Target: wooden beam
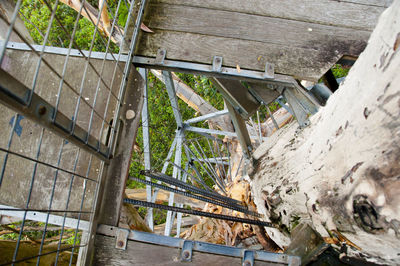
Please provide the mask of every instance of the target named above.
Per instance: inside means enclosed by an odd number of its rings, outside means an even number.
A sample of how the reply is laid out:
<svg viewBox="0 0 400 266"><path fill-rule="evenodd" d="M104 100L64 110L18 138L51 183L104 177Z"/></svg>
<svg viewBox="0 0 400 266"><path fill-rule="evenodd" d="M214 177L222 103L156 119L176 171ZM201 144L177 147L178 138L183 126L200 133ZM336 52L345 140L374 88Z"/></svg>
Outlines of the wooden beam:
<svg viewBox="0 0 400 266"><path fill-rule="evenodd" d="M378 20L379 16L383 11L393 1L389 0L349 0L345 1L319 0L287 0L283 1L267 0L254 0L250 2L239 0L227 0L223 1L207 0L156 0L152 3L161 3L213 9L263 16L276 17L299 21L358 29L373 30Z"/></svg>
<svg viewBox="0 0 400 266"><path fill-rule="evenodd" d="M104 191L105 192L103 197L100 218L101 223L109 225L117 226L118 224L121 207L122 207L123 195L125 188L132 154L137 132L141 118L140 113L142 109L143 101L143 97L144 81L139 73L133 68L128 78L127 88L121 113L121 118L122 122L120 135L117 138L117 145L114 157L108 169ZM126 113L130 110L133 111L134 117L128 117Z"/></svg>
<svg viewBox="0 0 400 266"><path fill-rule="evenodd" d="M328 48L323 46L326 41L333 40L336 42L353 42L361 41L366 42L370 34L370 30L358 30L339 27L285 19L270 17L257 16L248 14L193 7L175 5L159 4L151 4L148 11L152 16L149 21L148 26L153 29L165 30L191 33L250 41L254 41L301 48L306 47L317 50L317 49Z"/></svg>
<svg viewBox="0 0 400 266"><path fill-rule="evenodd" d="M165 266L179 265L186 266L188 262L180 262L180 249L169 247L138 242L128 240L127 246L127 250L123 250L115 249L115 238L101 235L96 235L94 265L167 265ZM192 261L190 265L204 266L205 264L212 265L241 265L241 258L236 258L212 254L208 253L194 252Z"/></svg>

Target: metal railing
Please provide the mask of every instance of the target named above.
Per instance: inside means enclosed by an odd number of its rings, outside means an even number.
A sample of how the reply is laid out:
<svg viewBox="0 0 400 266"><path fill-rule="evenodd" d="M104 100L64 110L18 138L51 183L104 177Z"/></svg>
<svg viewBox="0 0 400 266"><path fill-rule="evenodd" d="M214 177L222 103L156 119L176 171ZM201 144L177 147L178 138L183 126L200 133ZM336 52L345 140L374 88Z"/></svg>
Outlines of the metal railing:
<svg viewBox="0 0 400 266"><path fill-rule="evenodd" d="M97 10L86 1L74 1L70 8L65 1L54 0L32 1L19 0L15 1L4 1L0 19L0 26L6 29L0 41L0 113L0 227L12 230L0 238L10 240L0 258L0 265L24 262L40 264L75 264L80 248L87 247L88 243L83 236L91 230L98 206L99 189L114 151L120 126L119 119L130 71L133 54L146 1L116 1L111 4L101 0ZM89 48L83 49L78 34L83 20L90 24ZM64 20L63 15L67 7L73 14L73 19ZM38 33L41 44L34 44L30 33ZM41 19L30 15L28 11L42 13ZM34 27L32 31L28 33L24 25ZM69 48L58 48L53 46L62 46L67 43ZM40 233L32 237L32 229ZM58 36L54 36L54 31L58 31Z"/></svg>

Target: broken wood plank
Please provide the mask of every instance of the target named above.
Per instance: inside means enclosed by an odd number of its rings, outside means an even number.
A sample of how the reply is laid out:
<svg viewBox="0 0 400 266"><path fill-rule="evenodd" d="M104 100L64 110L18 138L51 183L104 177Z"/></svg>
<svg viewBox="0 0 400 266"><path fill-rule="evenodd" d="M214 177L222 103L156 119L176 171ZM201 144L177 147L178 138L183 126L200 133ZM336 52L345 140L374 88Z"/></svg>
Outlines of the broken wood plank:
<svg viewBox="0 0 400 266"><path fill-rule="evenodd" d="M183 217L182 220L181 227L183 228L197 224L200 220L201 219L197 216L186 216L188 217ZM154 228L154 233L157 234L163 235L164 233L166 223L163 224L157 225ZM176 229L177 221L178 220L174 219L174 224L173 224L171 233L172 235L176 234Z"/></svg>
<svg viewBox="0 0 400 266"><path fill-rule="evenodd" d="M119 222L120 226L121 224L126 225L130 229L140 231L148 232L152 232L152 231L148 226L144 220L140 215L134 206L130 205L132 204L123 203L120 216ZM127 196L125 191L124 196L125 199ZM146 200L146 195L145 198Z"/></svg>

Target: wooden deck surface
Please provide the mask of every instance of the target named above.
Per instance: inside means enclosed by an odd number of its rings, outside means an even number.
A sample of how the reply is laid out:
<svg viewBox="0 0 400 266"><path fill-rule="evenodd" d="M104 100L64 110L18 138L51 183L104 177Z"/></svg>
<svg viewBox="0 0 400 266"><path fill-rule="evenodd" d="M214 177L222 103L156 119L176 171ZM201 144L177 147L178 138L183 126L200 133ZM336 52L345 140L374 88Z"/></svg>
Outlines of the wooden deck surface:
<svg viewBox="0 0 400 266"><path fill-rule="evenodd" d="M348 0L344 1L330 0L247 0L151 0L146 10L144 23L155 33L141 33L137 54L145 56L154 57L159 48L165 48L167 52L166 59L211 64L213 56L223 56L223 65L233 67L239 65L241 69L247 69L264 71L266 61L275 64L275 72L290 75L300 79L316 80L344 55L357 56L362 52L375 25L380 15L392 0Z"/></svg>

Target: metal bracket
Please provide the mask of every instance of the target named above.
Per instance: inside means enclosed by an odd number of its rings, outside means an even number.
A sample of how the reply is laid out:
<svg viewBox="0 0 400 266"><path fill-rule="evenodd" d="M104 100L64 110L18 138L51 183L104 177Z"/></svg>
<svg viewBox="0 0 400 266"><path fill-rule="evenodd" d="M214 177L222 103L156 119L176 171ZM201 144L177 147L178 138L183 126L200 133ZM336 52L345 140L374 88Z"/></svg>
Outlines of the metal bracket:
<svg viewBox="0 0 400 266"><path fill-rule="evenodd" d="M254 264L254 251L249 250L245 250L244 253L243 259L242 266L253 266Z"/></svg>
<svg viewBox="0 0 400 266"><path fill-rule="evenodd" d="M221 72L222 68L222 64L223 58L220 56L214 56L212 66L212 71L217 72Z"/></svg>
<svg viewBox="0 0 400 266"><path fill-rule="evenodd" d="M123 229L119 228L116 232L116 243L115 248L117 249L126 250L128 239L128 235L129 237L130 230L126 229Z"/></svg>
<svg viewBox="0 0 400 266"><path fill-rule="evenodd" d="M181 253L181 261L184 262L191 262L192 258L192 254L194 243L193 241L185 240L183 243L183 245Z"/></svg>
<svg viewBox="0 0 400 266"><path fill-rule="evenodd" d="M274 69L274 64L268 63L268 61L265 65L265 67L264 78L273 79L275 78Z"/></svg>
<svg viewBox="0 0 400 266"><path fill-rule="evenodd" d="M164 63L164 62L166 55L166 49L162 48L161 48L159 49L158 49L155 60L155 64L159 65L163 65Z"/></svg>

